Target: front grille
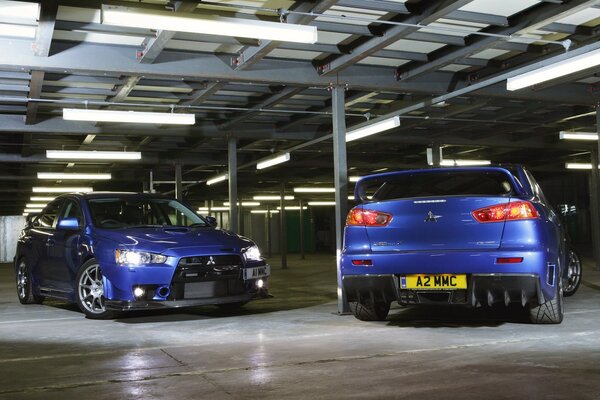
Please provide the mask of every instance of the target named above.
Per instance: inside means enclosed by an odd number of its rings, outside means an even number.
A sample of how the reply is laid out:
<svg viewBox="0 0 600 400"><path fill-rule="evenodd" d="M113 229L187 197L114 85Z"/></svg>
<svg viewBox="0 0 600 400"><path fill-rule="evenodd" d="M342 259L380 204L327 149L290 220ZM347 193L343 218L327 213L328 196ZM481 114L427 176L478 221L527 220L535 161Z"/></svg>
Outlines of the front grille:
<svg viewBox="0 0 600 400"><path fill-rule="evenodd" d="M185 257L180 260L173 277L171 284L171 294L170 298L176 300L183 299L202 298L221 297L235 295L244 293L244 288L242 278L242 261L240 255L203 255L199 256Z"/></svg>

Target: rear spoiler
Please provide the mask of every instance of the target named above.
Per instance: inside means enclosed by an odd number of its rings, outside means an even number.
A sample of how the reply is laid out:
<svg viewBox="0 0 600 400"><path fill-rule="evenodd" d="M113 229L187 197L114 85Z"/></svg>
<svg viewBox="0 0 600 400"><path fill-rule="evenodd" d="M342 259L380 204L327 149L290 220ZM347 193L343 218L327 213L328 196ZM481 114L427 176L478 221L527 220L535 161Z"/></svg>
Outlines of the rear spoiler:
<svg viewBox="0 0 600 400"><path fill-rule="evenodd" d="M408 174L413 175L431 173L445 173L451 171L463 172L464 171L497 172L503 172L510 181L513 188L515 188L515 194L518 196L526 195L526 191L523 187L522 183L506 168L498 167L448 167L444 168L434 168L414 170L406 170L390 172L366 176L359 179L356 183L354 194L355 201L363 203L371 201L367 196L367 188L378 187L384 184L389 179L394 177Z"/></svg>

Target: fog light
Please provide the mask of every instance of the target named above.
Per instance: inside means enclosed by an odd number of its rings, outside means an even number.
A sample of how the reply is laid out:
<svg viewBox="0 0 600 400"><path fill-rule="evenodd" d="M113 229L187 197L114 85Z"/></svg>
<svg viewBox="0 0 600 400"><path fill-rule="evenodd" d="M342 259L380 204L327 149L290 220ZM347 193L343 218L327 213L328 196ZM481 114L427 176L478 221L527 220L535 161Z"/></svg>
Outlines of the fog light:
<svg viewBox="0 0 600 400"><path fill-rule="evenodd" d="M264 281L262 279L258 279L256 282L256 286L260 289L261 287L262 289L264 285Z"/></svg>
<svg viewBox="0 0 600 400"><path fill-rule="evenodd" d="M141 287L138 287L134 288L134 296L137 297L142 297L144 295L144 291Z"/></svg>

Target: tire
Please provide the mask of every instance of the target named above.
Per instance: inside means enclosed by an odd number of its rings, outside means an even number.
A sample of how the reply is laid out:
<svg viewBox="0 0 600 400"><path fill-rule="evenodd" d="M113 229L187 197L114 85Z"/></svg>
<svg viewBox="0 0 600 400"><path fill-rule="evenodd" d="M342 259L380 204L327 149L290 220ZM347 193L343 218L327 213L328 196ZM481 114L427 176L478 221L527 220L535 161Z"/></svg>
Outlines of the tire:
<svg viewBox="0 0 600 400"><path fill-rule="evenodd" d="M16 272L16 285L18 298L21 304L41 304L44 300L44 296L34 294L33 289L33 285L30 268L24 256L18 262Z"/></svg>
<svg viewBox="0 0 600 400"><path fill-rule="evenodd" d="M581 283L583 270L581 261L577 254L573 250L569 250L567 256L567 278L564 287L563 295L567 297L575 294L579 287Z"/></svg>
<svg viewBox="0 0 600 400"><path fill-rule="evenodd" d="M349 306L354 317L362 321L384 321L387 317L390 307L390 303L382 301L375 300L368 298L364 298L356 302L349 302Z"/></svg>
<svg viewBox="0 0 600 400"><path fill-rule="evenodd" d="M107 319L114 318L115 314L114 312L106 310L105 305L104 290L102 280L102 275L100 267L98 263L95 259L90 259L81 266L76 276L76 300L77 304L86 317L92 319Z"/></svg>
<svg viewBox="0 0 600 400"><path fill-rule="evenodd" d="M529 311L531 322L535 324L559 324L563 321L564 309L562 279L556 279L557 284L555 286L555 297L536 307L531 307Z"/></svg>

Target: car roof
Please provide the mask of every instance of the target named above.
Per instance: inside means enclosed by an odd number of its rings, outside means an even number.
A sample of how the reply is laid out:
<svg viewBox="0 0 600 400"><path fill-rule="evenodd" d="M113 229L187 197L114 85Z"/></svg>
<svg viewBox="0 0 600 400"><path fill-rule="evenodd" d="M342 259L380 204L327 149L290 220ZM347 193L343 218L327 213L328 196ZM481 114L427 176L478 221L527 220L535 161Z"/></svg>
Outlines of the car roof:
<svg viewBox="0 0 600 400"><path fill-rule="evenodd" d="M128 192L109 192L108 191L104 192L75 193L64 194L57 197L69 196L73 196L85 199L97 199L117 197L138 198L149 199L147 198L164 199L173 199L173 197L168 196L156 193L150 193Z"/></svg>

